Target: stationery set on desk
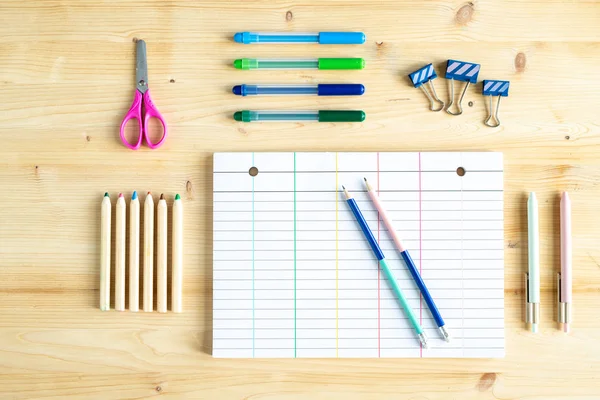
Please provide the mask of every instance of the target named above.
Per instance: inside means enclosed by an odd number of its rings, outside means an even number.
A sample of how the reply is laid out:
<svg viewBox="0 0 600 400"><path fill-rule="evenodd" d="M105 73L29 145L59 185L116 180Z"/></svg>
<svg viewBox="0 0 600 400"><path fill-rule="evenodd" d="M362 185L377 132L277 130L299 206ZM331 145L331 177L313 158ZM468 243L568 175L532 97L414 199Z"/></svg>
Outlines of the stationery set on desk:
<svg viewBox="0 0 600 400"><path fill-rule="evenodd" d="M456 152L258 153L218 153L214 154L213 209L213 356L225 357L504 357L504 327L503 162L501 153ZM121 126L120 135L126 146L137 151L145 138L150 149L160 148L167 136L166 124L149 95L145 41L137 42L136 87L134 102ZM445 76L451 86L448 105L438 97L432 82L437 76L432 63L409 74L410 82L425 93L432 111L444 110L451 115L463 114L462 102L469 85L477 83L481 64L448 59ZM366 88L358 83L319 83L315 84L238 84L231 91L238 96L284 95L361 96ZM529 268L526 278L526 321L536 333L540 322L539 226L536 195L532 192L528 204L529 240ZM287 121L362 122L367 114L361 110L288 111L242 110L232 114L237 122ZM558 275L559 291L558 321L567 333L571 319L571 248L570 199L565 192L561 202L561 271ZM234 35L235 43L272 43L363 44L366 38L362 32L276 33L241 32ZM318 69L359 70L365 67L363 58L321 58L296 60L242 58L233 62L235 69ZM166 203L161 195L157 220L157 310L166 313ZM144 311L153 311L154 204L145 206L144 261ZM181 312L181 203L177 194L173 217L173 311ZM124 310L125 226L125 202L121 195L117 204L117 251L116 310ZM110 308L110 201L106 195L103 204L103 233L101 309ZM489 97L489 114L484 124L493 128L500 125L498 114L500 99L508 95L509 81L483 80L483 95ZM132 218L131 279L137 282L139 218ZM147 125L150 118L160 119L164 133L157 143L149 141ZM130 118L139 120L138 140L128 143L124 129ZM130 291L131 311L138 311L137 287L134 283ZM458 101L454 103L454 81L465 82ZM496 109L492 111L492 97L498 97Z"/></svg>

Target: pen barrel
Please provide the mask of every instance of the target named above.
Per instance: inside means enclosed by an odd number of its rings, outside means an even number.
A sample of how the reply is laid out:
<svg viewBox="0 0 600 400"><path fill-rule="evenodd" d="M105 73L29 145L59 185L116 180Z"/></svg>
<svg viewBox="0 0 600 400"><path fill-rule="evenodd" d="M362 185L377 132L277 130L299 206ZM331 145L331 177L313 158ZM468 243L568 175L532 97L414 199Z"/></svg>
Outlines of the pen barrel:
<svg viewBox="0 0 600 400"><path fill-rule="evenodd" d="M364 121L366 116L364 111L358 110L319 110L318 113L318 122L360 122Z"/></svg>
<svg viewBox="0 0 600 400"><path fill-rule="evenodd" d="M365 34L361 32L319 32L318 39L320 44L363 44L366 39Z"/></svg>
<svg viewBox="0 0 600 400"><path fill-rule="evenodd" d="M347 202L350 208L366 239L374 253L376 257L380 261L384 259L384 255L379 245L367 223L356 202L353 198L349 198Z"/></svg>
<svg viewBox="0 0 600 400"><path fill-rule="evenodd" d="M539 259L539 227L538 204L535 193L531 193L528 202L528 267L529 275L528 279L529 287L529 297L528 301L532 303L540 303L540 282Z"/></svg>
<svg viewBox="0 0 600 400"><path fill-rule="evenodd" d="M438 327L441 327L445 325L445 323L432 297L421 276L408 251L405 250L400 252L401 255L406 264L409 271L421 293Z"/></svg>
<svg viewBox="0 0 600 400"><path fill-rule="evenodd" d="M565 192L562 197L560 205L560 224L561 246L561 266L560 289L561 302L570 303L572 300L572 248L571 237L572 233L571 228L571 204L568 194Z"/></svg>
<svg viewBox="0 0 600 400"><path fill-rule="evenodd" d="M365 68L365 63L364 59L360 58L318 58L318 69L325 70L359 70Z"/></svg>

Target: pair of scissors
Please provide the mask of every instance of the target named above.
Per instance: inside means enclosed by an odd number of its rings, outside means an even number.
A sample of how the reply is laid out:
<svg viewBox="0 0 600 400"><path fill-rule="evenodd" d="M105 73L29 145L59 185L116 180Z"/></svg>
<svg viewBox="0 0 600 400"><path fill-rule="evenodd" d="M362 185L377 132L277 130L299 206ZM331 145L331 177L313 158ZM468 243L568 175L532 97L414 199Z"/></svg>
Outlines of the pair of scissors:
<svg viewBox="0 0 600 400"><path fill-rule="evenodd" d="M155 149L161 146L167 137L167 127L165 121L160 113L154 105L149 93L148 81L146 43L142 40L138 40L136 46L136 88L132 105L122 122L120 128L120 136L123 143L132 150L136 150L140 148L142 143L144 137L150 149ZM156 118L162 124L163 130L163 134L160 140L155 143L151 142L149 135L148 125L150 118ZM139 127L139 136L136 143L133 144L128 142L125 136L125 126L130 119L137 119Z"/></svg>

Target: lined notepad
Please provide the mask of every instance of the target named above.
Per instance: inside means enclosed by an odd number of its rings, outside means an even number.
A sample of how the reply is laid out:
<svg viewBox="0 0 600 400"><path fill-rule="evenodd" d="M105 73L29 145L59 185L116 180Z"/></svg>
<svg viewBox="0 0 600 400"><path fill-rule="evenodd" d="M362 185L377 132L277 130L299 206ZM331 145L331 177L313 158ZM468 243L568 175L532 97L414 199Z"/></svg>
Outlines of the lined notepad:
<svg viewBox="0 0 600 400"><path fill-rule="evenodd" d="M445 153L340 152L336 153L215 153L214 162L213 356L250 358L351 357L504 357L503 180L502 153L451 152ZM429 338L430 349L421 348L415 334L348 207L340 190L342 184L351 191L379 242L398 281ZM366 192L364 177L376 188L440 310L452 339L450 343L443 342L427 307Z"/></svg>

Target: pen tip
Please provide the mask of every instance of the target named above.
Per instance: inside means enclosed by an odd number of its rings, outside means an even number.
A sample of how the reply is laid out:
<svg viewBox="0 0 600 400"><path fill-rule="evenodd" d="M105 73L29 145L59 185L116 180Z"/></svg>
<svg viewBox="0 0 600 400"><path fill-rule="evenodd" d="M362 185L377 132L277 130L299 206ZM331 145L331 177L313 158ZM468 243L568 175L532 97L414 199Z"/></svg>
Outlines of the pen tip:
<svg viewBox="0 0 600 400"><path fill-rule="evenodd" d="M177 194L176 193L175 200L180 200L180 196L181 195Z"/></svg>
<svg viewBox="0 0 600 400"><path fill-rule="evenodd" d="M109 197L109 196L108 192L105 192L104 197Z"/></svg>
<svg viewBox="0 0 600 400"><path fill-rule="evenodd" d="M151 192L149 191L148 190L147 195L151 195Z"/></svg>
<svg viewBox="0 0 600 400"><path fill-rule="evenodd" d="M121 198L123 197L123 194L121 193L119 193L118 197Z"/></svg>
<svg viewBox="0 0 600 400"><path fill-rule="evenodd" d="M132 195L132 200L136 200L137 198L137 191L134 191Z"/></svg>

